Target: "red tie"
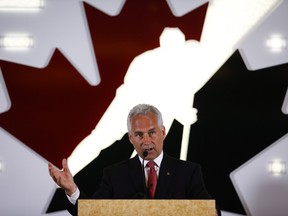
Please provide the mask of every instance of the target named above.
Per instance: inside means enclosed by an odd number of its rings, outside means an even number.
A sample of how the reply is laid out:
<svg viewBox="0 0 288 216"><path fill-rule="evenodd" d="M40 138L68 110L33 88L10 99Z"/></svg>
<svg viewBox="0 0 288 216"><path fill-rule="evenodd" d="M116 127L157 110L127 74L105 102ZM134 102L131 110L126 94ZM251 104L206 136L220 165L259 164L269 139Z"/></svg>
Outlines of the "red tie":
<svg viewBox="0 0 288 216"><path fill-rule="evenodd" d="M148 163L149 169L150 167L148 174L148 185L149 197L152 199L154 199L155 190L156 190L157 179L157 175L155 169L155 165L154 161L149 161Z"/></svg>

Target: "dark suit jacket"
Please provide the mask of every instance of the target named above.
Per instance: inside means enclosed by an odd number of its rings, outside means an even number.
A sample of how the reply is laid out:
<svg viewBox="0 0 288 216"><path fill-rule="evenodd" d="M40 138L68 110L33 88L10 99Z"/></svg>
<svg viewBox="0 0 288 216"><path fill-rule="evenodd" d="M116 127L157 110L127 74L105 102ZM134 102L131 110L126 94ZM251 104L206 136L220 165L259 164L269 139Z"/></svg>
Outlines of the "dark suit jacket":
<svg viewBox="0 0 288 216"><path fill-rule="evenodd" d="M213 199L208 193L205 187L203 179L200 165L192 162L184 161L171 157L166 154L164 154L159 173L155 195L155 199ZM104 169L102 182L97 192L90 198L101 199L129 199L138 198L140 193L141 194L147 195L146 189L144 189L144 184L143 167L137 155L133 158L111 166ZM87 198L82 191L79 198ZM77 211L75 208L73 212L74 215Z"/></svg>

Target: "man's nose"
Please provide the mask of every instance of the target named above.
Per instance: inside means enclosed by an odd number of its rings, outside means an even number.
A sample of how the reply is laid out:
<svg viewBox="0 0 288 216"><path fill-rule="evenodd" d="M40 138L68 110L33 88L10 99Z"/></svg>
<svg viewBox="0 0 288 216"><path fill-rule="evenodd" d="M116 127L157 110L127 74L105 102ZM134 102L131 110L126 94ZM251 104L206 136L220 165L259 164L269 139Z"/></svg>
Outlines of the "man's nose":
<svg viewBox="0 0 288 216"><path fill-rule="evenodd" d="M143 139L142 140L144 144L150 144L151 142L151 138L148 133L144 133L143 135Z"/></svg>

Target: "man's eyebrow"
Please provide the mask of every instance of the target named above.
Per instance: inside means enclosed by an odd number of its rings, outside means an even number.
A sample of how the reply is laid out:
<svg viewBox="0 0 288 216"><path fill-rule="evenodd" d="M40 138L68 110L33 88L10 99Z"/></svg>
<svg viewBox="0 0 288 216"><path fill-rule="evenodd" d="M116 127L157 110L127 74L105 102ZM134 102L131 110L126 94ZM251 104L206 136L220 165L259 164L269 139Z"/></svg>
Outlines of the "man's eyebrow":
<svg viewBox="0 0 288 216"><path fill-rule="evenodd" d="M150 132L156 130L156 128L152 128L147 131Z"/></svg>
<svg viewBox="0 0 288 216"><path fill-rule="evenodd" d="M135 133L134 134L146 133L144 132L146 131L141 131L137 130L133 132ZM157 129L153 127L153 128L147 130L147 132L155 131Z"/></svg>

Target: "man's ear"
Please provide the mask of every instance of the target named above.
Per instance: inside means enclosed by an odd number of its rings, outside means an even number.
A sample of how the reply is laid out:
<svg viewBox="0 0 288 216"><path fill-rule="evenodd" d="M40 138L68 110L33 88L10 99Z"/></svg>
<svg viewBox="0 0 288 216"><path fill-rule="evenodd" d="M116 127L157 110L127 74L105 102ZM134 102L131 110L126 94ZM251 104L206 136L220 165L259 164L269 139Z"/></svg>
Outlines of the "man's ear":
<svg viewBox="0 0 288 216"><path fill-rule="evenodd" d="M131 138L132 140L132 136L128 131L128 137L131 144L132 144Z"/></svg>
<svg viewBox="0 0 288 216"><path fill-rule="evenodd" d="M165 140L166 136L166 130L165 126L162 126L162 132Z"/></svg>

